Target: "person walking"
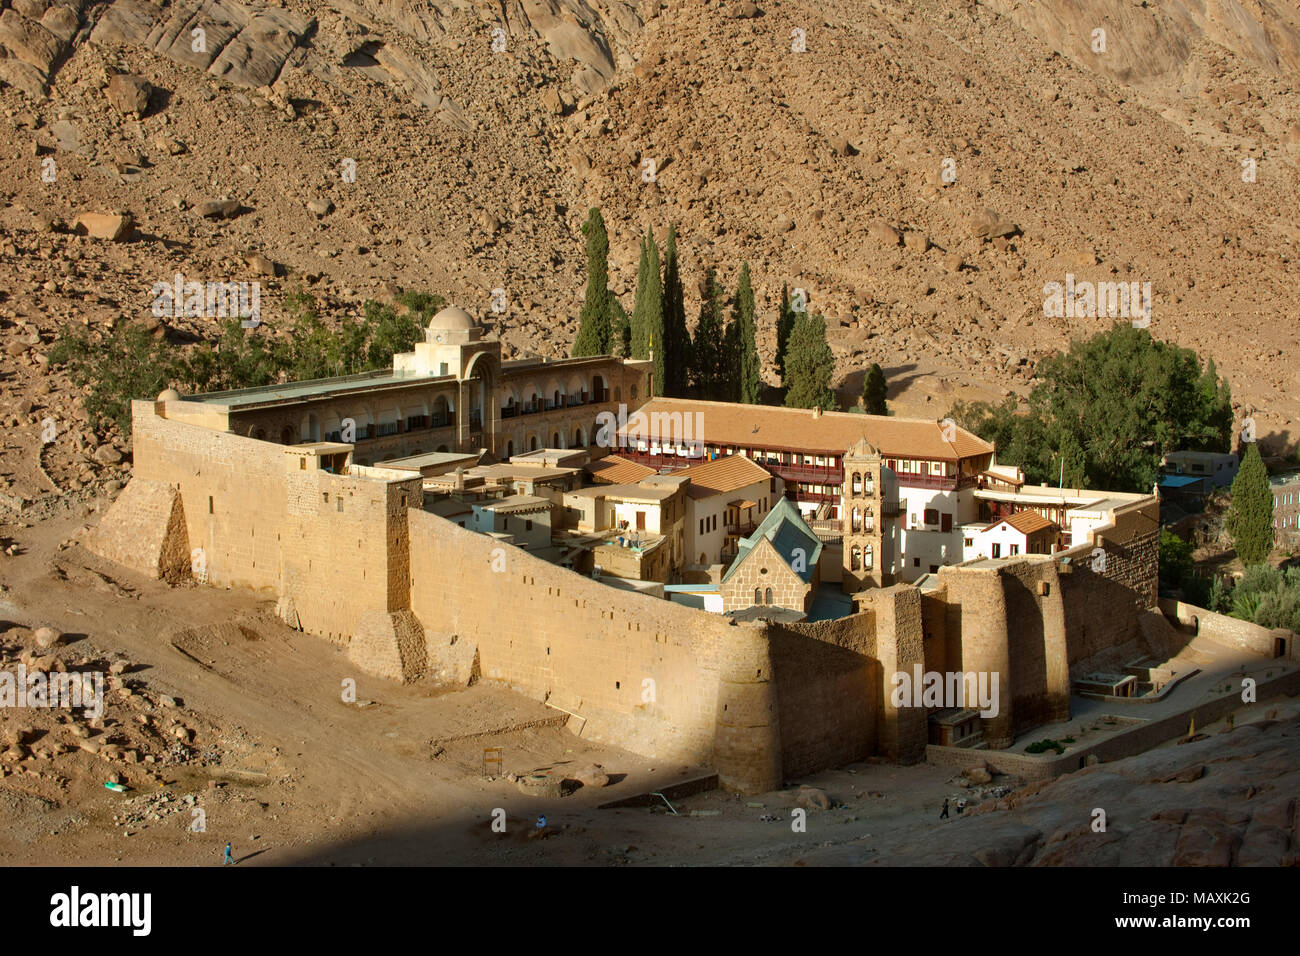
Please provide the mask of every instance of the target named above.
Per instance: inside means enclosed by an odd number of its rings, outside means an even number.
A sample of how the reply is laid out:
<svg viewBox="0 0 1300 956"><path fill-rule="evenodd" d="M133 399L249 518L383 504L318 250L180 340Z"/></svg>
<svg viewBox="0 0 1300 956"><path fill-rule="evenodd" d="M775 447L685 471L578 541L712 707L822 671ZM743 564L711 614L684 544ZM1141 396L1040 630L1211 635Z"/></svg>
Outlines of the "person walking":
<svg viewBox="0 0 1300 956"><path fill-rule="evenodd" d="M942 812L941 810L940 819L944 819L949 817L949 800L946 796L943 803Z"/></svg>
<svg viewBox="0 0 1300 956"><path fill-rule="evenodd" d="M235 864L232 854L232 845L228 842L224 847L223 865L230 864Z"/></svg>

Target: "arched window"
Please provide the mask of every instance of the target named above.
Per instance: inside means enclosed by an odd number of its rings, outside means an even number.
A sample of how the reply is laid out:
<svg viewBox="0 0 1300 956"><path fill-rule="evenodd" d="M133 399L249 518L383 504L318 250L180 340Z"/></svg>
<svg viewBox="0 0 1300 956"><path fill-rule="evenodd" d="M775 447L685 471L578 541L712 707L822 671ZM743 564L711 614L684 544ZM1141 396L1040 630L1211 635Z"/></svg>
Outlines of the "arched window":
<svg viewBox="0 0 1300 956"><path fill-rule="evenodd" d="M762 603L762 592L760 588L755 588L754 595L754 604L758 605Z"/></svg>
<svg viewBox="0 0 1300 956"><path fill-rule="evenodd" d="M873 566L873 546L869 544L865 546L863 553L863 567L870 570Z"/></svg>
<svg viewBox="0 0 1300 956"><path fill-rule="evenodd" d="M634 383L630 385L630 396L632 400L636 399L638 395L638 386Z"/></svg>
<svg viewBox="0 0 1300 956"><path fill-rule="evenodd" d="M558 432L554 432L552 438L552 442L551 447L558 448L563 447L561 441L560 435Z"/></svg>
<svg viewBox="0 0 1300 956"><path fill-rule="evenodd" d="M852 494L856 496L862 493L862 475L858 472L852 472Z"/></svg>
<svg viewBox="0 0 1300 956"><path fill-rule="evenodd" d="M538 446L537 443L537 439L536 435L532 435L534 436L530 436L530 450L536 450Z"/></svg>
<svg viewBox="0 0 1300 956"><path fill-rule="evenodd" d="M765 597L765 603L770 606L773 602L773 593L772 588L766 588Z"/></svg>
<svg viewBox="0 0 1300 956"><path fill-rule="evenodd" d="M851 549L851 562L850 569L856 571L861 569L862 553L862 549L856 546Z"/></svg>
<svg viewBox="0 0 1300 956"><path fill-rule="evenodd" d="M585 443L583 439L582 429L580 427L575 428L572 447L576 448L580 448L584 447Z"/></svg>
<svg viewBox="0 0 1300 956"><path fill-rule="evenodd" d="M513 441L508 441L506 449L506 458L513 457L514 451Z"/></svg>
<svg viewBox="0 0 1300 956"><path fill-rule="evenodd" d="M861 510L853 507L851 519L851 533L860 533L862 529L862 515Z"/></svg>

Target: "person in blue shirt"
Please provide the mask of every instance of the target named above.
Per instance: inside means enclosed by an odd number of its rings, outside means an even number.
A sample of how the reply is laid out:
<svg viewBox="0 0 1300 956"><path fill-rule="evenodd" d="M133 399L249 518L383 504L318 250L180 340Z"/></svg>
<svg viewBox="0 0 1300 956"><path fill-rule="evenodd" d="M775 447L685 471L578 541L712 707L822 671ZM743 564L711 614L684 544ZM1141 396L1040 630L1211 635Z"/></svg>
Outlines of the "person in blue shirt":
<svg viewBox="0 0 1300 956"><path fill-rule="evenodd" d="M234 864L235 862L232 855L232 845L228 842L225 846L224 852L223 865L228 864Z"/></svg>

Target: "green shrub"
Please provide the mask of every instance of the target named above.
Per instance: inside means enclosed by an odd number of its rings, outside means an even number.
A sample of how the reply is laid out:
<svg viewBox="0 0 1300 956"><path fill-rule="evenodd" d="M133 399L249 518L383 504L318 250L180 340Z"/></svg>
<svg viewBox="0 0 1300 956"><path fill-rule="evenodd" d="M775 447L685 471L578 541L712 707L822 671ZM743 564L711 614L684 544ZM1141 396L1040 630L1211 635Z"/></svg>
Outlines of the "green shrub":
<svg viewBox="0 0 1300 956"><path fill-rule="evenodd" d="M1033 743L1026 747L1026 752L1032 754L1036 754L1044 752L1048 750L1055 750L1058 755L1064 753L1065 748L1062 742L1052 739L1046 739Z"/></svg>

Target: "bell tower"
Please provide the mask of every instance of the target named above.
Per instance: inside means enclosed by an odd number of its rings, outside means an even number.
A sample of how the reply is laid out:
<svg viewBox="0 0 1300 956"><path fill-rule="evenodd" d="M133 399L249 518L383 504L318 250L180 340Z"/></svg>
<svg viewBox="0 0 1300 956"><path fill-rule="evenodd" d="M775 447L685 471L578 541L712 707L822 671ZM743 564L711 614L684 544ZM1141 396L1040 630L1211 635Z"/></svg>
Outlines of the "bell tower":
<svg viewBox="0 0 1300 956"><path fill-rule="evenodd" d="M879 451L864 438L846 452L843 458L844 472L842 487L843 557L842 587L846 594L883 585L883 556L882 549L884 517L882 511L884 488L882 473L882 459Z"/></svg>

